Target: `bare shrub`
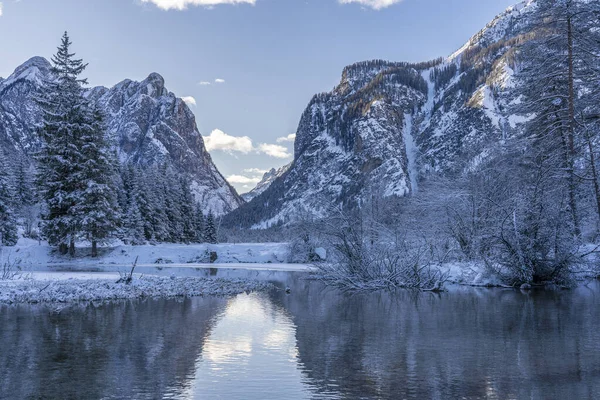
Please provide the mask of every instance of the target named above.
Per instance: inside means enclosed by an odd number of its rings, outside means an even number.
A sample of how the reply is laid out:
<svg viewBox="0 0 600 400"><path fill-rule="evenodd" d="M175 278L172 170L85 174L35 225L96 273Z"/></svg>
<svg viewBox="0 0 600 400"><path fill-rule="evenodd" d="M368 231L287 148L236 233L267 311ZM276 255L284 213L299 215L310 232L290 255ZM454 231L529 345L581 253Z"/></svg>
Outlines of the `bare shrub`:
<svg viewBox="0 0 600 400"><path fill-rule="evenodd" d="M367 290L387 288L406 288L424 290L442 290L444 283L448 278L434 262L436 255L430 243L423 241L411 241L387 231L384 226L361 216L360 212L348 213L338 210L336 216L328 219L325 227L334 255L335 262L319 265L321 279L330 284L352 290Z"/></svg>

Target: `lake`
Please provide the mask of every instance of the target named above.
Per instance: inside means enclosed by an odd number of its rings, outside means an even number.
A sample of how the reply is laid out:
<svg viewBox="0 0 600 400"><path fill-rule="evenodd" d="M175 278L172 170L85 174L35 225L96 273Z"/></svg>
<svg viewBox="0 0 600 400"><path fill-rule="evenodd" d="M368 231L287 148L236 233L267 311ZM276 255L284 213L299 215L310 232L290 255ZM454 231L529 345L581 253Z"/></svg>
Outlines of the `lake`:
<svg viewBox="0 0 600 400"><path fill-rule="evenodd" d="M444 294L418 293L408 291L349 294L303 279L304 274L279 272L261 276L279 287L268 293L243 294L232 298L197 298L181 300L157 300L77 305L60 308L45 306L0 306L0 399L418 399L597 399L600 394L600 283L594 282L571 291L529 291L454 287Z"/></svg>

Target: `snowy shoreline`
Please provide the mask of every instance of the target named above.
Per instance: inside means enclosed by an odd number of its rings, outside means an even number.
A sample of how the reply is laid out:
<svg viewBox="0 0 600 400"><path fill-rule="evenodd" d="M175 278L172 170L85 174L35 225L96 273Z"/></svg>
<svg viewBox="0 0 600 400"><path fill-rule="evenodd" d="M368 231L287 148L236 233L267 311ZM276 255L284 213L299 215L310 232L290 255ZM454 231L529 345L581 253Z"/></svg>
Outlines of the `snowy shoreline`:
<svg viewBox="0 0 600 400"><path fill-rule="evenodd" d="M31 279L23 279L8 281L0 281L0 304L34 304L43 303L47 304L123 300L131 300L149 298L166 298L210 296L231 296L246 292L264 291L273 288L273 284L253 280L239 279L206 278L142 276L135 276L131 284L119 283L114 280L100 279L35 280Z"/></svg>

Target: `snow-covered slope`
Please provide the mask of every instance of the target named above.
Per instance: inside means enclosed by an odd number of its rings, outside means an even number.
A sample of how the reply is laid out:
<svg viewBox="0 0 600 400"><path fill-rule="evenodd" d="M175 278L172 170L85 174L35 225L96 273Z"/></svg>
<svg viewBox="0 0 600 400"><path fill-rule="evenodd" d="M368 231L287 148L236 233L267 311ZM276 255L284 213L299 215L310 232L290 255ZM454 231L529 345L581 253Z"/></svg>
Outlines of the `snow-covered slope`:
<svg viewBox="0 0 600 400"><path fill-rule="evenodd" d="M280 177L291 167L291 163L277 169L273 168L269 171L264 174L261 180L254 189L240 196L247 202L251 201L253 199L257 196L263 193L272 184L274 180Z"/></svg>
<svg viewBox="0 0 600 400"><path fill-rule="evenodd" d="M509 114L507 105L515 100L513 75L516 65L516 44L524 40L530 27L530 13L535 12L535 0L528 0L507 10L496 18L451 56L433 61L415 64L391 62L379 60L358 63L345 68L340 83L333 91L314 96L300 119L295 146L295 159L288 171L278 178L260 195L228 216L226 223L233 226L264 227L309 216L316 217L322 216L338 204L360 204L374 194L381 197L406 196L417 190L418 182L431 172L459 172L473 167L489 152L492 145L519 127L523 120Z"/></svg>
<svg viewBox="0 0 600 400"><path fill-rule="evenodd" d="M154 72L141 82L126 80L111 88L99 87L88 90L87 95L99 103L104 112L109 132L117 141L117 148L121 162L145 165L167 162L181 172L189 174L193 192L206 208L217 214L224 214L238 207L243 201L218 171L204 145L203 139L197 128L194 115L184 102L166 89L163 78ZM44 87L44 83L51 76L50 65L45 58L34 57L16 69L10 77L0 82L0 146L11 157L25 156L29 158L40 144L34 128L40 123L41 111L34 98Z"/></svg>

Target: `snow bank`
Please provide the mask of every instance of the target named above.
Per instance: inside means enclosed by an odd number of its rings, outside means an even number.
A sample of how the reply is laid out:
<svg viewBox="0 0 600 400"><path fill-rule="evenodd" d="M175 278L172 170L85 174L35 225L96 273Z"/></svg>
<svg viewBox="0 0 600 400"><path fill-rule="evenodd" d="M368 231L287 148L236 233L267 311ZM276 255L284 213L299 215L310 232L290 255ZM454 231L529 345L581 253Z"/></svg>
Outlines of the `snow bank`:
<svg viewBox="0 0 600 400"><path fill-rule="evenodd" d="M144 276L134 279L130 285L118 283L114 280L98 279L83 280L79 279L59 280L35 280L31 279L10 281L0 281L0 303L8 304L23 303L59 303L122 300L148 298L163 298L209 296L229 296L246 292L267 290L273 286L269 283L242 279L226 279L188 278Z"/></svg>

